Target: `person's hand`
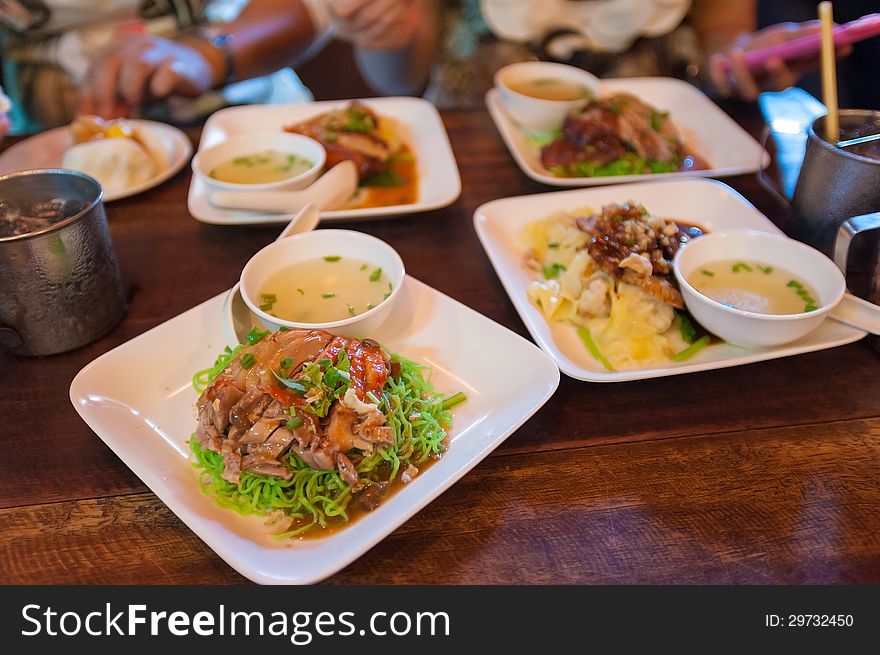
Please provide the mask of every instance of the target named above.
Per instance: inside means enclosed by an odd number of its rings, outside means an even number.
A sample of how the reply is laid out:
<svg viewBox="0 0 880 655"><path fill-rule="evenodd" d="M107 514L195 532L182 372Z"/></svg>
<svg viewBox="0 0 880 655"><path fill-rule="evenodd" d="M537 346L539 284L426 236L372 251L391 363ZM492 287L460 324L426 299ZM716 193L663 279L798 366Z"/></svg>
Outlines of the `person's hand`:
<svg viewBox="0 0 880 655"><path fill-rule="evenodd" d="M745 52L779 44L820 31L819 20L800 23L787 23L771 26L750 34L742 35L727 52L712 55L709 61L709 72L711 80L719 93L726 97L735 96L748 100L756 100L762 91L780 91L792 86L805 74L818 68L819 60L818 56L786 62L778 58L768 59L759 70L750 70L746 63ZM851 52L851 46L844 46L837 49L837 57L845 56ZM729 69L724 66L728 61Z"/></svg>
<svg viewBox="0 0 880 655"><path fill-rule="evenodd" d="M130 36L110 46L92 65L81 91L79 114L96 114L104 118L114 118L128 115L139 105L160 100L172 95L196 97L213 87L220 74L201 48L145 34Z"/></svg>
<svg viewBox="0 0 880 655"><path fill-rule="evenodd" d="M410 45L419 25L420 17L417 3L413 0L326 0L333 16L338 36L361 48L380 50L394 50Z"/></svg>

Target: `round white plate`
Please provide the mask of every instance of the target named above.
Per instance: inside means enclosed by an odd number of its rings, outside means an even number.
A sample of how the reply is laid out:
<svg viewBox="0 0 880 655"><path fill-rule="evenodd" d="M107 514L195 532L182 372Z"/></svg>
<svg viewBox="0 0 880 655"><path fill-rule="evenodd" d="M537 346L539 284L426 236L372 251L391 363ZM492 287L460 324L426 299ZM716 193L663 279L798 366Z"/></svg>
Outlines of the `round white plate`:
<svg viewBox="0 0 880 655"><path fill-rule="evenodd" d="M0 155L0 175L22 170L45 168L61 168L62 155L72 144L67 125L37 134L10 147ZM132 119L130 122L145 131L152 133L168 154L169 166L150 179L126 189L105 193L103 200L107 202L131 196L152 188L167 180L183 168L191 158L193 149L189 138L178 128L159 122Z"/></svg>

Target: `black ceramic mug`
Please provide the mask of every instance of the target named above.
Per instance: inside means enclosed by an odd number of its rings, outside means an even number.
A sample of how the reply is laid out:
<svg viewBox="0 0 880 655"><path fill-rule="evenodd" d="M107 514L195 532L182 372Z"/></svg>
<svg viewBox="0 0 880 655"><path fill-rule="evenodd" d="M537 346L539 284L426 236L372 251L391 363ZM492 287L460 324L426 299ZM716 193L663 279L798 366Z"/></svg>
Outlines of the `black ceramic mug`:
<svg viewBox="0 0 880 655"><path fill-rule="evenodd" d="M824 139L825 120L824 116L815 120L809 131L805 156L792 199L789 235L813 246L835 260L846 276L847 286L853 294L880 305L880 187L880 140L860 149L840 148ZM880 133L880 111L862 110L840 110L840 141ZM880 343L876 338L872 340L875 346Z"/></svg>

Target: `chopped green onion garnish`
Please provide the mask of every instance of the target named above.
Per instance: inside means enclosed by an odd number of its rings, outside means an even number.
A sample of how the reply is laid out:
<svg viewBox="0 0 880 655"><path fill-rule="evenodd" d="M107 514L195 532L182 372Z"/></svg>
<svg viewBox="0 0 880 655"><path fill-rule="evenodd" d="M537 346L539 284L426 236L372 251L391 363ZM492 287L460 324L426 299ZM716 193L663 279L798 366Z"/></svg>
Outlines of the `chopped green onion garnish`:
<svg viewBox="0 0 880 655"><path fill-rule="evenodd" d="M802 284L796 280L790 280L787 284L786 286L791 288L795 288L797 289L802 288Z"/></svg>
<svg viewBox="0 0 880 655"><path fill-rule="evenodd" d="M810 303L805 306L804 312L809 312L817 310L819 308L814 304Z"/></svg>
<svg viewBox="0 0 880 655"><path fill-rule="evenodd" d="M293 359L290 357L285 357L281 359L280 364L280 368L283 369L289 368L291 367L293 363Z"/></svg>
<svg viewBox="0 0 880 655"><path fill-rule="evenodd" d="M371 282L375 282L379 280L382 274L382 270L381 268L377 268L370 274L369 279Z"/></svg>
<svg viewBox="0 0 880 655"><path fill-rule="evenodd" d="M689 344L693 343L697 336L696 331L687 314L682 311L677 311L680 321L680 330L682 338L685 342Z"/></svg>
<svg viewBox="0 0 880 655"><path fill-rule="evenodd" d="M704 348L710 343L710 335L705 335L685 349L673 356L672 357L673 361L682 362L692 357Z"/></svg>
<svg viewBox="0 0 880 655"><path fill-rule="evenodd" d="M255 365L256 361L254 356L250 353L245 353L240 356L240 361L242 365L245 369L250 369Z"/></svg>
<svg viewBox="0 0 880 655"><path fill-rule="evenodd" d="M328 299L332 298L336 296L336 292L329 291L327 292L322 293L322 298L327 299Z"/></svg>
<svg viewBox="0 0 880 655"><path fill-rule="evenodd" d="M248 343L252 345L258 342L264 338L269 332L268 330L261 330L255 327L246 335L246 339Z"/></svg>
<svg viewBox="0 0 880 655"><path fill-rule="evenodd" d="M323 259L327 262L336 262L340 260L342 258L339 256L325 256Z"/></svg>
<svg viewBox="0 0 880 655"><path fill-rule="evenodd" d="M465 401L468 397L462 392L458 392L447 398L443 400L442 405L442 409L448 409Z"/></svg>
<svg viewBox="0 0 880 655"><path fill-rule="evenodd" d="M301 288L297 288L297 291L301 294L299 295L304 295L304 290Z"/></svg>
<svg viewBox="0 0 880 655"><path fill-rule="evenodd" d="M274 305L277 301L277 296L274 294L260 294L260 303L259 308L263 311L267 311L271 310Z"/></svg>
<svg viewBox="0 0 880 655"><path fill-rule="evenodd" d="M557 277L562 272L567 270L565 266L561 264L557 263L552 264L543 267L542 272L545 279L553 279Z"/></svg>
<svg viewBox="0 0 880 655"><path fill-rule="evenodd" d="M773 269L773 267L769 266L759 266L759 268L764 274L768 274L772 273Z"/></svg>
<svg viewBox="0 0 880 655"><path fill-rule="evenodd" d="M576 332L592 356L604 366L607 370L611 371L615 370L609 361L601 353L587 328L583 327L578 327Z"/></svg>
<svg viewBox="0 0 880 655"><path fill-rule="evenodd" d="M558 249L559 247L559 243L557 242L551 242L547 244L547 247L550 249Z"/></svg>
<svg viewBox="0 0 880 655"><path fill-rule="evenodd" d="M353 306L349 305L347 305L347 310L349 314L349 315L354 316L355 314L355 310Z"/></svg>
<svg viewBox="0 0 880 655"><path fill-rule="evenodd" d="M304 421L301 417L297 416L289 420L285 425L288 430L293 430L303 425Z"/></svg>
<svg viewBox="0 0 880 655"><path fill-rule="evenodd" d="M732 270L735 274L741 270L745 270L749 272L753 272L753 268L748 264L744 262L739 262L733 265Z"/></svg>
<svg viewBox="0 0 880 655"><path fill-rule="evenodd" d="M716 274L713 272L705 269L701 271L703 275L711 277L712 277Z"/></svg>
<svg viewBox="0 0 880 655"><path fill-rule="evenodd" d="M371 310L376 306L371 303L367 305L367 309L370 310Z"/></svg>
<svg viewBox="0 0 880 655"><path fill-rule="evenodd" d="M368 268L368 264L365 263L361 265L360 270L362 271L367 269Z"/></svg>

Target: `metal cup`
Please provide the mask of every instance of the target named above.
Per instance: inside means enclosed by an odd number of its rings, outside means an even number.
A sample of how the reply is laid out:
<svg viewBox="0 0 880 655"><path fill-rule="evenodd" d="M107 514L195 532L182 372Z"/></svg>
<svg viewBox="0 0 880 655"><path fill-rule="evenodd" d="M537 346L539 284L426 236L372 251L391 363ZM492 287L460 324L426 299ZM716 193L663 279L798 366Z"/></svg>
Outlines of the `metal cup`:
<svg viewBox="0 0 880 655"><path fill-rule="evenodd" d="M47 169L16 172L0 177L0 201L23 208L58 199L79 209L76 213L55 223L18 236L0 237L0 348L19 355L48 355L69 351L87 344L104 335L119 322L126 310L125 296L120 273L112 245L102 202L103 191L97 180L76 171Z"/></svg>
<svg viewBox="0 0 880 655"><path fill-rule="evenodd" d="M789 230L790 235L815 247L834 259L846 276L848 287L854 294L880 305L880 244L878 240L880 224L880 158L868 157L830 143L824 139L825 118L820 116L812 125L809 132L804 160L794 192ZM862 110L840 110L841 140L880 132L880 111ZM880 340L873 339L875 346Z"/></svg>

